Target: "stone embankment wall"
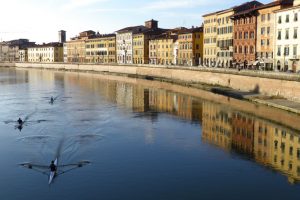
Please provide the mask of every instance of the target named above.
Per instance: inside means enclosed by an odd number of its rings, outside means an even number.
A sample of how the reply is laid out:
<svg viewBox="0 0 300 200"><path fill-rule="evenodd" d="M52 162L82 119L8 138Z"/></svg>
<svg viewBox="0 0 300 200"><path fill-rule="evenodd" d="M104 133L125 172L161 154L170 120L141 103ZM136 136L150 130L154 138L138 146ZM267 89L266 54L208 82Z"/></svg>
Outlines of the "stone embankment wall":
<svg viewBox="0 0 300 200"><path fill-rule="evenodd" d="M275 72L245 71L241 71L220 69L216 69L199 67L200 68L193 67L161 66L139 65L106 65L84 64L77 64L57 63L53 64L39 63L0 63L0 66L4 66L24 68L36 68L62 70L83 71L107 72L111 73L146 76L163 79L167 79L180 82L185 82L190 84L197 83L222 86L225 87L229 87L236 90L247 91L259 91L261 94L269 96L281 96L293 101L300 102L300 75L296 74L290 74Z"/></svg>

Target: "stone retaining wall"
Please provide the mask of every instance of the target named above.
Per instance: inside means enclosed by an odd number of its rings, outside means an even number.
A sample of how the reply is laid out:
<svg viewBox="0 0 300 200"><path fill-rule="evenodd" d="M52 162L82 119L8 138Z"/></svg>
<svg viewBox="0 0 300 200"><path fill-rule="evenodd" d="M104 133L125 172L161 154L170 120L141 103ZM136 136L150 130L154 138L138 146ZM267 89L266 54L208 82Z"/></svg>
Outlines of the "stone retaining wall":
<svg viewBox="0 0 300 200"><path fill-rule="evenodd" d="M123 74L147 76L164 79L171 79L169 80L191 83L200 83L223 86L242 91L251 91L255 90L260 92L262 94L269 96L281 96L294 101L300 102L300 76L296 74L288 74L272 72L264 72L242 71L218 69L199 68L181 67L174 66L174 67L167 66L133 65L106 65L84 64L75 64L57 63L53 64L39 63L0 63L0 66L4 66L26 68L35 68L80 71L88 71L105 72Z"/></svg>

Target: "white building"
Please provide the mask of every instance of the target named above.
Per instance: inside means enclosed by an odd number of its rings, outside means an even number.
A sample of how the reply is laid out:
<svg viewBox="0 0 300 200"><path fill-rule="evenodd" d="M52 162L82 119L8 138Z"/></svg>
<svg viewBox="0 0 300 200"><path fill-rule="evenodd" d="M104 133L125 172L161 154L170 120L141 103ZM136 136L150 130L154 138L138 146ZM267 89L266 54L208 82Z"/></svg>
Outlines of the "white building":
<svg viewBox="0 0 300 200"><path fill-rule="evenodd" d="M283 71L291 70L295 72L300 70L300 23L300 0L294 0L294 6L292 7L275 11L275 28L276 36L274 53L275 55L275 61L274 65L276 70Z"/></svg>
<svg viewBox="0 0 300 200"><path fill-rule="evenodd" d="M157 25L157 21L153 20L151 20L145 22L145 26L140 25L140 26L127 27L116 32L116 45L117 63L120 64L133 64L133 35L135 34L142 33L147 30L149 31L152 30L156 30L158 29Z"/></svg>
<svg viewBox="0 0 300 200"><path fill-rule="evenodd" d="M63 52L64 58L64 62L68 62L68 48L67 43L64 43L63 46Z"/></svg>
<svg viewBox="0 0 300 200"><path fill-rule="evenodd" d="M50 43L48 44L36 45L36 46L28 48L28 61L31 62L62 62L64 61L63 48L63 44L61 43Z"/></svg>
<svg viewBox="0 0 300 200"><path fill-rule="evenodd" d="M117 31L116 36L116 45L117 63L120 64L133 64L133 33L140 29L140 30L144 27L142 26L136 26L134 27L128 27Z"/></svg>
<svg viewBox="0 0 300 200"><path fill-rule="evenodd" d="M179 46L179 42L177 39L174 43L173 50L173 57L174 55L173 59L173 63L174 65L178 65L178 56Z"/></svg>
<svg viewBox="0 0 300 200"><path fill-rule="evenodd" d="M27 62L28 60L28 53L27 49L20 49L19 52L19 62Z"/></svg>

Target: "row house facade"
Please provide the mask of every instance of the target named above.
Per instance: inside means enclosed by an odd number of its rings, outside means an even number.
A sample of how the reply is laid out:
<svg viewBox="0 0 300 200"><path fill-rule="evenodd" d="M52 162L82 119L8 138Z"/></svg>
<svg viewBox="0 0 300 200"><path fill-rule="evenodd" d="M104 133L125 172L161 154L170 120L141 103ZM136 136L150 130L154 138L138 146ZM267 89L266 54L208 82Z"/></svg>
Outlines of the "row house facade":
<svg viewBox="0 0 300 200"><path fill-rule="evenodd" d="M136 33L143 31L146 28L143 26L135 26L133 27L128 27L117 31L116 36L116 41L117 63L120 64L133 64L133 34Z"/></svg>
<svg viewBox="0 0 300 200"><path fill-rule="evenodd" d="M61 43L49 43L47 44L37 45L33 47L29 47L28 50L28 61L31 62L51 62L49 63L58 62L63 62L64 58L63 57L63 44Z"/></svg>
<svg viewBox="0 0 300 200"><path fill-rule="evenodd" d="M20 49L19 52L19 62L28 62L28 49Z"/></svg>
<svg viewBox="0 0 300 200"><path fill-rule="evenodd" d="M233 45L234 35L234 25L235 27L234 21L238 15L236 13L242 13L246 11L257 7L263 4L259 2L255 1L251 1L240 5L224 10L219 11L204 15L203 17L204 23L204 65L211 67L232 67L234 62L233 63L234 57L233 59L234 49Z"/></svg>
<svg viewBox="0 0 300 200"><path fill-rule="evenodd" d="M293 7L286 8L275 11L275 28L276 36L274 54L275 52L275 62L276 70L281 71L287 71L298 72L300 69L300 62L299 64L300 56L300 18L299 20L300 12L300 0L295 0Z"/></svg>
<svg viewBox="0 0 300 200"><path fill-rule="evenodd" d="M236 12L232 17L234 25L234 34L233 47L234 51L233 56L233 65L238 68L250 68L254 67L255 68L257 64L256 57L257 30L257 20L258 12L257 7L262 5L260 2L254 1L249 4L252 8L240 12Z"/></svg>
<svg viewBox="0 0 300 200"><path fill-rule="evenodd" d="M276 0L270 3L259 7L258 11L257 24L257 42L256 46L257 50L257 59L259 62L260 68L264 70L274 70L274 61L275 55L274 46L276 38L275 27L275 21L276 21L274 12L283 8L289 7L293 5L293 0Z"/></svg>
<svg viewBox="0 0 300 200"><path fill-rule="evenodd" d="M151 19L153 20L146 21L145 24L145 29L141 31L134 34L133 35L133 64L149 64L149 41L154 37L161 34L167 30L159 28L158 27L158 21Z"/></svg>
<svg viewBox="0 0 300 200"><path fill-rule="evenodd" d="M27 39L19 39L17 40L13 40L4 42L0 42L0 61L3 62L12 62L21 61L20 59L20 55L19 51L27 49L27 48L35 45L35 42L31 42ZM25 58L24 56L24 59L26 62Z"/></svg>
<svg viewBox="0 0 300 200"><path fill-rule="evenodd" d="M203 40L204 42L203 35L203 27L195 27L197 28L192 28L182 32L178 35L178 51L177 58L178 62L175 62L180 65L197 66L203 63Z"/></svg>
<svg viewBox="0 0 300 200"><path fill-rule="evenodd" d="M134 34L133 37L133 64L148 64L149 62L149 35L142 33L138 33L140 34Z"/></svg>
<svg viewBox="0 0 300 200"><path fill-rule="evenodd" d="M231 7L231 9L225 10L217 13L217 22L218 26L217 31L217 66L219 67L223 67L227 68L232 66L233 58L233 22L231 18L231 17L234 13L234 11Z"/></svg>
<svg viewBox="0 0 300 200"><path fill-rule="evenodd" d="M178 35L168 34L170 33L165 33L160 35L159 35L152 38L149 42L149 54L150 64L157 65L173 65L175 60L177 59L177 53L174 49L174 45L178 38Z"/></svg>
<svg viewBox="0 0 300 200"><path fill-rule="evenodd" d="M85 43L88 39L92 38L97 34L93 31L89 30L90 31L86 31L79 33L79 35L73 38L71 38L71 40L64 43L64 61L71 62L69 63L76 62L82 63L86 62L86 48Z"/></svg>
<svg viewBox="0 0 300 200"><path fill-rule="evenodd" d="M119 64L149 64L149 41L153 36L158 35L166 30L158 28L158 21L151 19L153 20L146 21L144 26L134 26L125 28L120 30L116 32L116 41L117 63Z"/></svg>
<svg viewBox="0 0 300 200"><path fill-rule="evenodd" d="M85 57L86 62L91 63L116 63L116 53L115 49L116 45L116 38L115 34L107 34L103 35L97 34L97 35L91 38L86 40L85 45L85 51L86 59Z"/></svg>
<svg viewBox="0 0 300 200"><path fill-rule="evenodd" d="M204 34L204 65L211 67L216 67L217 55L217 12L215 12L203 16L204 22L203 28Z"/></svg>

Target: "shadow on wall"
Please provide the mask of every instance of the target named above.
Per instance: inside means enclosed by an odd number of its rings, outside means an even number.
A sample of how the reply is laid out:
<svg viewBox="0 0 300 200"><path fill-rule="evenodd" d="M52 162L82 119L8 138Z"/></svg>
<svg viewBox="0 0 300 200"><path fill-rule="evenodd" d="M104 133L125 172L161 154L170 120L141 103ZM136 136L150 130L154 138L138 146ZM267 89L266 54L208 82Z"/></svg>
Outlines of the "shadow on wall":
<svg viewBox="0 0 300 200"><path fill-rule="evenodd" d="M256 94L259 94L260 92L260 88L258 84L256 84L256 85L252 92Z"/></svg>

